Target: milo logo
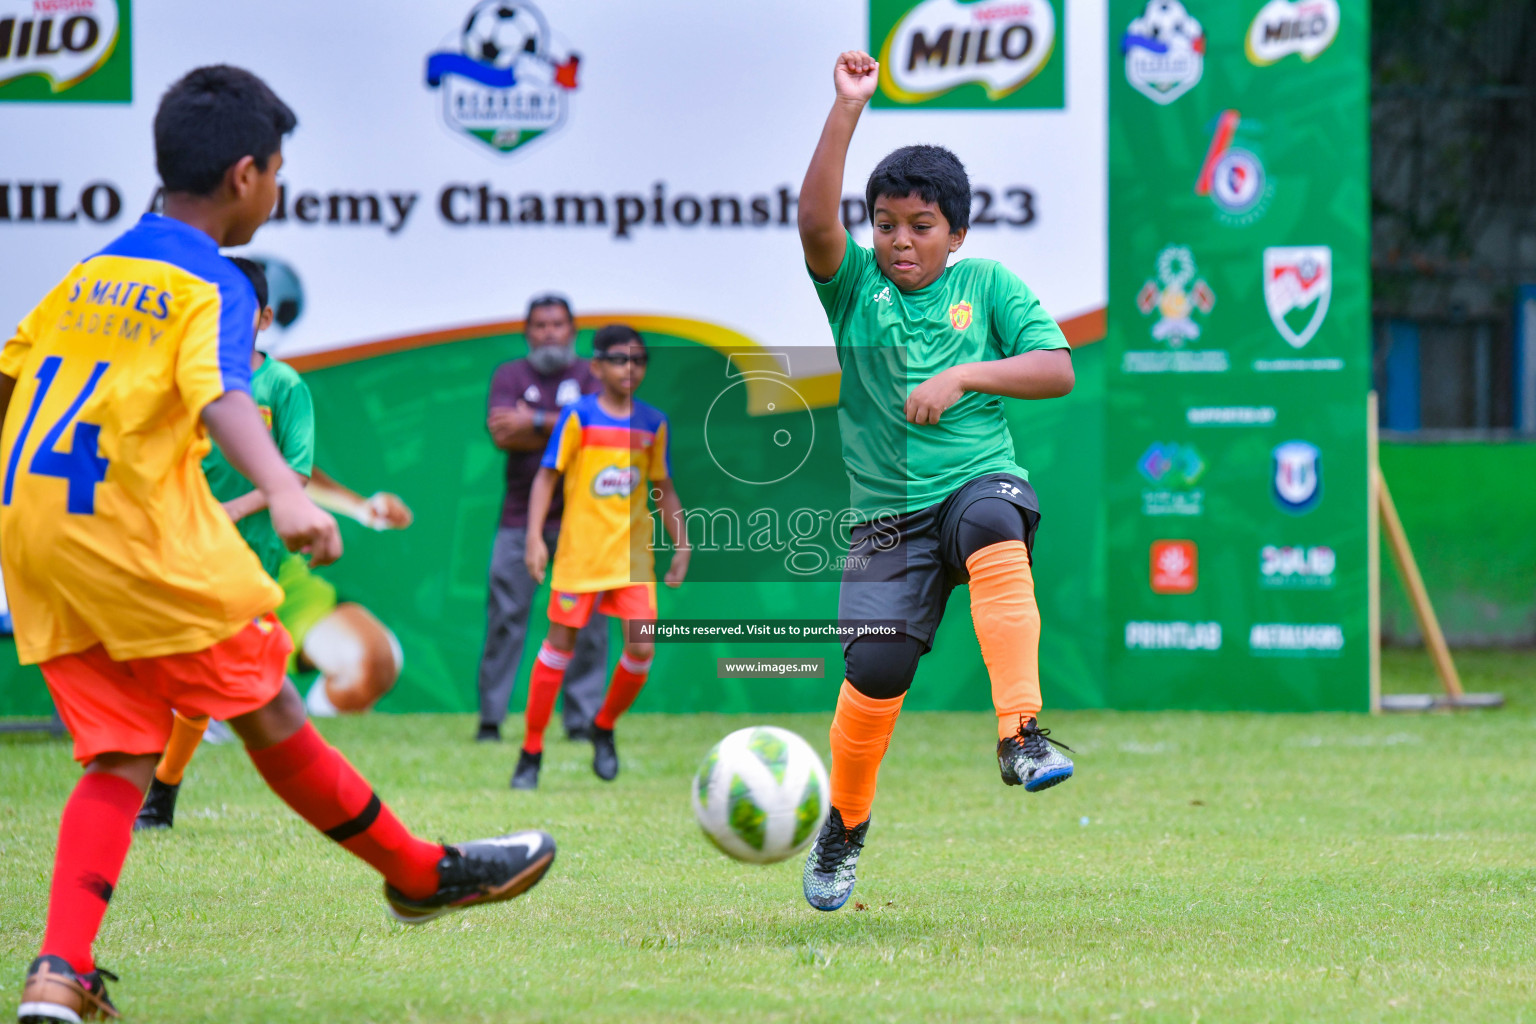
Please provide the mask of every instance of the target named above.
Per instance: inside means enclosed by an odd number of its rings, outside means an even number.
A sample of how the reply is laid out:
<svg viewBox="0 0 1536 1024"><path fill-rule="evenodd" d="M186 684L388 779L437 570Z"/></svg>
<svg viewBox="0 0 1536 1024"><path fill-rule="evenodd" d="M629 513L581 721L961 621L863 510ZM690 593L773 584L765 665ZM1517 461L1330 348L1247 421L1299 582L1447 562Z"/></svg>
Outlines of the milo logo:
<svg viewBox="0 0 1536 1024"><path fill-rule="evenodd" d="M599 471L593 480L592 491L598 497L620 496L627 497L633 492L640 482L640 470L633 467L625 468L610 466Z"/></svg>
<svg viewBox="0 0 1536 1024"><path fill-rule="evenodd" d="M130 49L126 43L127 0L22 0L0 0L0 100L64 100L128 102L131 98ZM90 83L96 88L74 90L109 66L115 69L104 81Z"/></svg>
<svg viewBox="0 0 1536 1024"><path fill-rule="evenodd" d="M876 106L903 107L923 106L982 109L997 107L1059 107L1063 106L1063 58L1059 57L1059 11L1051 0L920 0L871 0L871 49L880 62L879 88L873 101ZM1030 90L1023 89L1049 68L1053 72Z"/></svg>

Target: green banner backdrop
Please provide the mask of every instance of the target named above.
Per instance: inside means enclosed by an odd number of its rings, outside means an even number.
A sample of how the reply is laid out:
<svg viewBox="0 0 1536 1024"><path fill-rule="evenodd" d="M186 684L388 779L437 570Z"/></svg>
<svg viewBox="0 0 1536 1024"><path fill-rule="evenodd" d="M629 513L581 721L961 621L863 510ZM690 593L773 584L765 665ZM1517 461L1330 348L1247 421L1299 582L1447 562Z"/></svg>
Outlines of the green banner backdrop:
<svg viewBox="0 0 1536 1024"><path fill-rule="evenodd" d="M1366 709L1368 703L1366 396L1369 378L1369 274L1367 10L1364 0L1254 0L1181 4L1174 0L1115 0L1110 6L1112 34L1124 28L1110 73L1110 257L1106 459L1109 580L1107 598L1108 704L1128 708Z"/></svg>

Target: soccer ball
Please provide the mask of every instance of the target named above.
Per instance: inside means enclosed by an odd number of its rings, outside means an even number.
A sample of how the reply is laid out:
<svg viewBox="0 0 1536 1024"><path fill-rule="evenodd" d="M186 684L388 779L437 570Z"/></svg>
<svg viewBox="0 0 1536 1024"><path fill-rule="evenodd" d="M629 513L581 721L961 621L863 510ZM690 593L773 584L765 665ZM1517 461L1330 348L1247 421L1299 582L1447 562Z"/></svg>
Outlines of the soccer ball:
<svg viewBox="0 0 1536 1024"><path fill-rule="evenodd" d="M780 861L800 851L814 838L830 810L828 775L815 751L796 733L770 726L757 726L732 732L709 751L695 776L691 792L694 815L707 838L724 853L738 860L764 864Z"/></svg>
<svg viewBox="0 0 1536 1024"><path fill-rule="evenodd" d="M482 0L471 11L466 20L462 34L463 53L475 60L502 69L511 67L521 55L537 55L543 51L547 32L542 16L534 8L501 0Z"/></svg>

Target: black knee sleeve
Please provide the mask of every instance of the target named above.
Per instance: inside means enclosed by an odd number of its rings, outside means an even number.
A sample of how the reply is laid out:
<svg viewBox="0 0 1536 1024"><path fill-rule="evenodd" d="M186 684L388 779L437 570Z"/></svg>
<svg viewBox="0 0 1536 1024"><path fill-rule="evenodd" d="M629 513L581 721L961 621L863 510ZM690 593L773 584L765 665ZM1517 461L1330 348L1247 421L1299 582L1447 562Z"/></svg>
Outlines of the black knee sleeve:
<svg viewBox="0 0 1536 1024"><path fill-rule="evenodd" d="M860 693L873 699L890 699L903 695L912 683L919 659L927 650L925 643L901 633L897 639L875 639L866 637L853 641L845 651L845 678Z"/></svg>
<svg viewBox="0 0 1536 1024"><path fill-rule="evenodd" d="M968 560L978 550L1005 541L1018 541L1027 543L1025 513L1020 507L1000 497L983 497L971 503L961 515L957 531L957 540L962 560Z"/></svg>

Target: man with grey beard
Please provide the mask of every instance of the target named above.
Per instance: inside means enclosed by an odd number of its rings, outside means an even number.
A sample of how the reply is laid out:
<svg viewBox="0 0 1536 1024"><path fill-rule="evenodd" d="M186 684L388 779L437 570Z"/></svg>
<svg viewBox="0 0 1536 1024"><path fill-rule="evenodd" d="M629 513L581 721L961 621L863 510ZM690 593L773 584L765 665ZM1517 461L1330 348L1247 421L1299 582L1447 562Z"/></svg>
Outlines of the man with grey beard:
<svg viewBox="0 0 1536 1024"><path fill-rule="evenodd" d="M480 723L477 741L499 741L523 652L528 618L536 585L524 564L528 503L531 484L561 409L599 387L586 360L577 359L573 346L577 326L567 299L547 293L530 301L525 328L528 356L499 365L492 378L487 426L494 444L506 452L505 495L490 568L486 640L479 670ZM608 618L597 614L578 634L576 648L563 685L563 722L569 738L590 739L591 721L602 704L607 682ZM557 546L562 498L555 494L543 535L552 557Z"/></svg>

